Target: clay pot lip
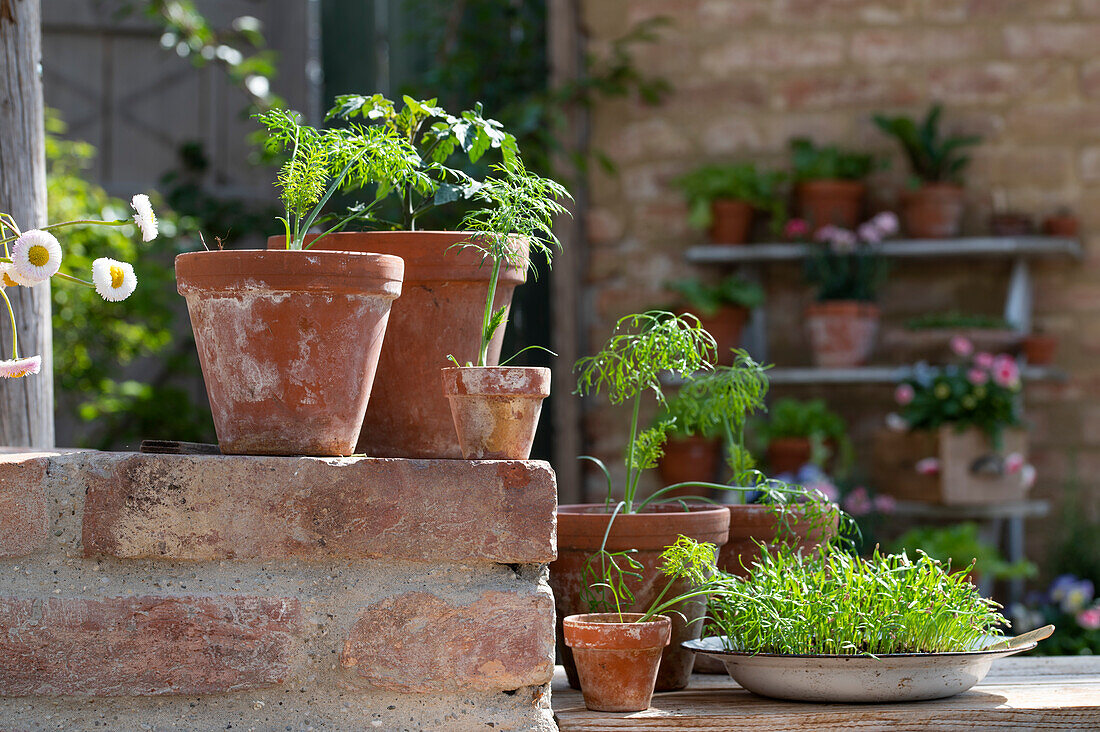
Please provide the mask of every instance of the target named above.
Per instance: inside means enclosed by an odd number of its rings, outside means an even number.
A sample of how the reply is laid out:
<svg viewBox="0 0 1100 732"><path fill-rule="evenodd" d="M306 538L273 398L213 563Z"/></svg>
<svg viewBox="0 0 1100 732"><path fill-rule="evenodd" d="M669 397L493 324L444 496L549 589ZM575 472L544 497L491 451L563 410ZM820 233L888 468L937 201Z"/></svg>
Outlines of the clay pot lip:
<svg viewBox="0 0 1100 732"><path fill-rule="evenodd" d="M643 617L641 613L590 613L566 616L563 620L563 634L566 645L572 648L586 648L608 650L637 650L661 648L669 645L671 636L671 619L664 615L657 615L647 622L633 622ZM628 622L621 621L628 618Z"/></svg>
<svg viewBox="0 0 1100 732"><path fill-rule="evenodd" d="M876 316L880 315L880 309L875 303L861 300L823 300L814 302L806 306L805 316L829 314L844 314L853 313L865 316Z"/></svg>
<svg viewBox="0 0 1100 732"><path fill-rule="evenodd" d="M718 197L711 200L710 204L712 209L721 208L719 207L730 208L735 207L741 209L754 209L754 206L749 202L743 199L724 197Z"/></svg>
<svg viewBox="0 0 1100 732"><path fill-rule="evenodd" d="M400 295L404 270L404 261L394 255L337 251L303 251L243 249L237 250L202 251L183 253L175 257L175 271L178 291L184 295L194 291L237 291L242 289L297 292L308 291L363 293L393 299Z"/></svg>
<svg viewBox="0 0 1100 732"><path fill-rule="evenodd" d="M654 504L644 513L617 515L607 538L607 549L614 551L626 549L651 550L662 550L674 542L680 534L721 546L728 540L730 513L725 506L714 506L710 504L692 504L691 510L686 511L678 504ZM558 539L559 550L566 549L594 550L601 546L611 514L602 504L564 504L557 507Z"/></svg>
<svg viewBox="0 0 1100 732"><path fill-rule="evenodd" d="M340 251L374 253L398 256L405 260L405 284L459 281L489 281L492 267L481 252L473 248L461 248L453 246L474 236L472 231L417 231L366 231L336 232L325 237L313 251ZM512 286L524 283L528 267L507 265L501 267L498 284ZM284 250L285 235L268 237L267 246L269 250ZM523 240L523 262L527 261L530 241L525 237L517 237ZM316 237L311 235L306 237L307 243Z"/></svg>
<svg viewBox="0 0 1100 732"><path fill-rule="evenodd" d="M796 182L796 188L803 191L812 190L816 192L845 192L851 194L865 191L867 185L864 180L836 179L811 179Z"/></svg>
<svg viewBox="0 0 1100 732"><path fill-rule="evenodd" d="M504 366L487 366L483 367L465 366L456 367L452 366L440 368L444 394L450 397L472 396L545 398L550 395L551 381L551 370L546 367Z"/></svg>

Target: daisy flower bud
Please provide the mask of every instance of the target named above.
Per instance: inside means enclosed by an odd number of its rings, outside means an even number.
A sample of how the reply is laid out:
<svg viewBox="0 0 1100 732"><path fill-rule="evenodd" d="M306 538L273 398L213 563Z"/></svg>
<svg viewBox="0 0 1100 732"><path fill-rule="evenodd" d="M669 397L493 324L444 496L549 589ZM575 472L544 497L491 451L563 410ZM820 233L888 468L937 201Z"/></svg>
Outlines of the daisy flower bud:
<svg viewBox="0 0 1100 732"><path fill-rule="evenodd" d="M41 355L17 359L0 361L0 378L18 378L39 373L42 362Z"/></svg>
<svg viewBox="0 0 1100 732"><path fill-rule="evenodd" d="M93 261L92 272L92 278L96 291L105 300L114 302L125 300L135 291L137 284L137 278L131 265L108 258L100 258Z"/></svg>
<svg viewBox="0 0 1100 732"><path fill-rule="evenodd" d="M51 233L35 229L23 233L15 242L11 251L13 280L20 284L31 286L47 280L59 271L62 255L61 245Z"/></svg>
<svg viewBox="0 0 1100 732"><path fill-rule="evenodd" d="M158 232L158 224L157 219L153 211L149 197L144 194L135 194L131 201L131 205L136 213L133 217L133 219L141 231L143 242L149 242L157 238Z"/></svg>

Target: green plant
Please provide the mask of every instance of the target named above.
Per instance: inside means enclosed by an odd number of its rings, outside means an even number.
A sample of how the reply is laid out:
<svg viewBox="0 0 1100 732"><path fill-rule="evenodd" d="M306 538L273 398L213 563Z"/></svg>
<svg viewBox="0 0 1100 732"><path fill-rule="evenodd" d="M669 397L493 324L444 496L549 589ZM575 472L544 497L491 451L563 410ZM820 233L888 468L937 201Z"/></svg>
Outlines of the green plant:
<svg viewBox="0 0 1100 732"><path fill-rule="evenodd" d="M940 313L931 313L912 318L905 322L905 327L910 330L955 329L1010 330L1012 326L1004 319L999 317L976 314L969 314L954 310Z"/></svg>
<svg viewBox="0 0 1100 732"><path fill-rule="evenodd" d="M980 539L977 524L970 522L945 527L926 527L910 529L892 543L892 551L896 553L904 552L915 554L918 550L939 561L949 564L953 562L973 562L971 573L995 580L1004 580L1035 577L1038 567L1026 560L1010 563L1005 560L995 546Z"/></svg>
<svg viewBox="0 0 1100 732"><path fill-rule="evenodd" d="M759 171L752 162L728 165L706 165L678 178L674 182L685 194L690 208L689 221L695 228L705 228L712 223L711 202L721 199L731 199L745 202L770 215L773 229L780 230L786 219L786 197L781 187L787 175L780 171Z"/></svg>
<svg viewBox="0 0 1100 732"><path fill-rule="evenodd" d="M896 138L902 146L910 165L912 173L918 183L959 182L963 172L971 159L963 153L963 149L978 144L982 138L972 135L943 135L939 126L942 110L942 104L933 104L921 122L904 115L892 117L880 114L874 115L874 122L883 132Z"/></svg>
<svg viewBox="0 0 1100 732"><path fill-rule="evenodd" d="M923 554L912 560L906 554L882 555L877 551L867 560L830 546L807 552L781 546L775 549L761 545L761 557L746 580L730 576L729 591L710 597L708 634L724 637L727 649L776 654L870 654L952 652L975 649L1007 623L997 611L998 605L982 597L963 571L951 573L949 567Z"/></svg>
<svg viewBox="0 0 1100 732"><path fill-rule="evenodd" d="M732 275L715 285L708 285L697 279L679 280L666 284L666 288L680 295L685 303L700 314L709 317L715 315L722 306L731 305L752 309L763 304L765 295L762 287L758 284Z"/></svg>
<svg viewBox="0 0 1100 732"><path fill-rule="evenodd" d="M372 129L400 139L410 151L411 170L399 169L396 175L382 175L371 181L353 180L348 188L359 189L369 182L377 183L375 198L358 217L367 221L378 203L392 194L400 200L401 222L386 222L394 228L416 229L418 219L436 207L477 196L489 181L480 181L461 169L447 165L451 158L461 151L468 163L477 163L489 149L500 150L505 167L513 166L519 153L515 138L495 120L484 118L481 103L455 116L437 105L437 99L418 100L403 96L404 105L399 111L394 103L379 93L372 96L352 95L338 96L325 119L351 120L360 117Z"/></svg>
<svg viewBox="0 0 1100 732"><path fill-rule="evenodd" d="M826 462L831 451L827 443L831 442L837 451L839 465L843 468L850 464L852 457L852 449L845 422L842 417L828 408L824 400L818 399L803 401L786 397L775 402L769 410L768 419L757 424L756 433L766 442L781 438L807 438L811 444L811 462L820 466Z"/></svg>
<svg viewBox="0 0 1100 732"><path fill-rule="evenodd" d="M874 155L846 150L836 145L818 146L809 138L795 138L790 141L794 179L799 182L819 180L863 180L879 165Z"/></svg>
<svg viewBox="0 0 1100 732"><path fill-rule="evenodd" d="M512 157L509 162L493 166L497 177L490 177L480 186L478 194L485 202L485 206L468 214L462 222L462 229L471 232L473 236L456 246L478 249L492 263L492 270L487 291L477 366L486 366L490 343L495 333L504 323L508 310L507 306L492 310L502 263L531 268L530 254L525 258L522 246L517 246L517 240L526 242L530 252L543 254L549 267L555 247L560 250L560 242L552 232L553 218L568 211L557 201L569 198L568 192L560 184L527 171L519 157Z"/></svg>
<svg viewBox="0 0 1100 732"><path fill-rule="evenodd" d="M852 300L872 302L876 299L879 288L885 279L887 270L886 264L875 245L856 237L852 232L827 225L817 232L819 237L826 236L826 245L814 247L805 262L805 275L808 282L817 286L817 301L842 300Z"/></svg>

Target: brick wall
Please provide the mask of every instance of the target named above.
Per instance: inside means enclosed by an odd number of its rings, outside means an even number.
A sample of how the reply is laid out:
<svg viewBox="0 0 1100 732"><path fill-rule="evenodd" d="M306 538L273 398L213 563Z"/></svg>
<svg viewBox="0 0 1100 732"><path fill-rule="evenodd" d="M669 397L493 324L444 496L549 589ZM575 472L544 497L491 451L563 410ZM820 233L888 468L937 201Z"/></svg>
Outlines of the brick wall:
<svg viewBox="0 0 1100 732"><path fill-rule="evenodd" d="M1068 383L1029 386L1027 402L1039 482L1034 495L1058 501L1075 456L1094 520L1100 499L1094 476L1100 466L1100 318L1100 90L1100 2L1092 0L584 0L582 16L590 50L597 53L639 21L661 15L672 21L659 42L635 55L640 70L668 78L674 90L660 108L621 99L598 104L592 114L592 143L610 155L620 174L591 173L588 341L592 349L602 342L616 316L662 303L661 282L690 273L681 252L703 236L687 227L685 206L669 180L703 162L749 160L768 165L786 163L789 137L803 135L889 154L894 166L874 179L872 206L891 207L906 168L898 150L869 120L874 111L922 113L933 98L945 102L948 128L985 136L968 173L968 233L982 232L992 210L1014 209L1042 216L1065 204L1082 218L1086 256L1081 263L1053 262L1037 266L1036 321L1062 338L1058 362L1071 373ZM883 297L886 326L896 325L920 308L1000 311L1010 266L1004 261L968 266L954 261L895 267ZM806 365L809 358L801 337L801 308L811 299L795 266L768 269L771 360L781 365ZM618 461L628 415L592 401L587 407L586 430L590 451ZM889 393L863 388L858 402L834 388L825 392L845 411L861 439L873 428L868 412L889 408ZM1039 555L1054 525L1031 523L1032 550ZM599 478L590 474L589 495L599 495Z"/></svg>
<svg viewBox="0 0 1100 732"><path fill-rule="evenodd" d="M546 582L546 563L554 557L555 478L545 463L142 455L90 452L6 455L0 458L0 713L4 728L215 729L470 729L553 730L548 688L553 666L553 600Z"/></svg>

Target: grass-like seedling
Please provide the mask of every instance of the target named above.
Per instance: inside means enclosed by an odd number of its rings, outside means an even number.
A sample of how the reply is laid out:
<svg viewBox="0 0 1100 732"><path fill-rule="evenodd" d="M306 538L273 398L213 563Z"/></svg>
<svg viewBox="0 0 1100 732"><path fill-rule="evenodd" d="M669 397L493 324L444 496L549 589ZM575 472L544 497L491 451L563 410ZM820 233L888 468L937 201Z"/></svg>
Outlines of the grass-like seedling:
<svg viewBox="0 0 1100 732"><path fill-rule="evenodd" d="M824 547L808 553L763 547L761 558L747 579L730 577L725 592L711 594L708 635L725 636L729 650L798 655L839 655L954 652L979 649L989 636L1000 635L999 627L1009 625L994 602L982 597L977 588L966 579L966 571L951 572L949 566L922 554L911 560L906 554L886 555L877 552L867 560L834 548Z"/></svg>

